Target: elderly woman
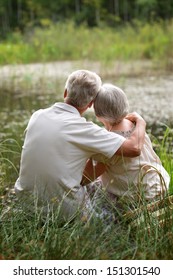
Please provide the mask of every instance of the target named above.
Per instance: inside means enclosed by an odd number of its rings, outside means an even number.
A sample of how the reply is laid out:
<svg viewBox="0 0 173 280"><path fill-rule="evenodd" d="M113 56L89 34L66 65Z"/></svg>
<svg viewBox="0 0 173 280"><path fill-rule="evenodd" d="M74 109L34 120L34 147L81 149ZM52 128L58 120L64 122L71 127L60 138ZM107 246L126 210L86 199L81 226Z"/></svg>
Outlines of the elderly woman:
<svg viewBox="0 0 173 280"><path fill-rule="evenodd" d="M149 201L162 197L169 187L170 177L162 165L160 160L153 149L149 136L146 133L143 147L139 156L131 158L126 156L122 151L121 155L114 155L111 159L107 160L104 156L99 155L92 157L97 160L103 163L97 163L94 170L95 178L102 174L100 178L110 197L115 198L125 198L125 201L129 201L133 202L145 199ZM128 139L134 131L136 124L126 118L129 107L127 98L124 92L119 88L111 84L104 84L98 94L94 102L94 107L95 113L99 121L102 122L107 130L117 135L120 135ZM89 177L94 175L90 173L92 169L92 161L89 161L85 170L84 174Z"/></svg>

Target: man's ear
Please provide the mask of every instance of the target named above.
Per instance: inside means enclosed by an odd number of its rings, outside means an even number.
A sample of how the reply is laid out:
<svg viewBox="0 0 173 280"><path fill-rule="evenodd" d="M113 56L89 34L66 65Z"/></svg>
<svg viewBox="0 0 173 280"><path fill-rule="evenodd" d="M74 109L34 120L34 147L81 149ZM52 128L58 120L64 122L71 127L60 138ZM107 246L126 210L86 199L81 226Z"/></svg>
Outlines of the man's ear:
<svg viewBox="0 0 173 280"><path fill-rule="evenodd" d="M68 97L67 96L67 89L65 89L64 94L64 98Z"/></svg>

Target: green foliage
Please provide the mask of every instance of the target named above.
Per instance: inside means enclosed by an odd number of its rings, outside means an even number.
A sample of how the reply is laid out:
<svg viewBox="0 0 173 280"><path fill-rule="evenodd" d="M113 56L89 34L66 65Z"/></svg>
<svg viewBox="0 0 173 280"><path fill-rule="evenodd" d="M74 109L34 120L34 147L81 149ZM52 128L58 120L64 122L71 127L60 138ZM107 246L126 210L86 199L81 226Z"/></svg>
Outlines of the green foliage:
<svg viewBox="0 0 173 280"><path fill-rule="evenodd" d="M0 0L0 20L1 24L0 29L0 35L3 39L5 37L10 33L18 29L23 32L27 29L40 26L45 27L45 23L44 19L46 19L50 22L55 23L64 22L67 20L73 20L78 25L85 23L90 27L99 26L103 23L112 26L119 26L125 23L134 21L136 18L145 22L162 19L165 20L173 18L173 2L169 0L112 0L106 1L108 0L77 0L73 1L69 0L61 0L57 1L53 0L45 1L47 0Z"/></svg>
<svg viewBox="0 0 173 280"><path fill-rule="evenodd" d="M17 175L18 175L18 169L17 167L19 162L21 151L21 150L20 146L16 140L12 139L5 139L0 142L0 194L3 194L6 188L11 188L11 186L15 180Z"/></svg>
<svg viewBox="0 0 173 280"><path fill-rule="evenodd" d="M152 134L152 141L156 151L163 165L170 175L170 186L169 193L173 194L173 152L172 148L173 138L173 130L164 124L162 125L162 129L164 132L162 136L156 134L154 137Z"/></svg>
<svg viewBox="0 0 173 280"><path fill-rule="evenodd" d="M0 64L13 64L37 62L46 62L60 60L79 60L84 59L107 62L116 60L149 59L161 62L167 66L168 60L171 68L171 58L173 58L172 46L173 30L173 22L169 22L168 24L162 22L150 24L149 23L143 24L138 21L134 21L132 25L127 24L126 27L114 29L103 25L101 29L97 27L90 29L84 25L77 27L72 22L53 24L49 25L49 22L46 21L47 28L35 28L34 30L23 35L18 31L9 36L7 41L2 42L0 45Z"/></svg>

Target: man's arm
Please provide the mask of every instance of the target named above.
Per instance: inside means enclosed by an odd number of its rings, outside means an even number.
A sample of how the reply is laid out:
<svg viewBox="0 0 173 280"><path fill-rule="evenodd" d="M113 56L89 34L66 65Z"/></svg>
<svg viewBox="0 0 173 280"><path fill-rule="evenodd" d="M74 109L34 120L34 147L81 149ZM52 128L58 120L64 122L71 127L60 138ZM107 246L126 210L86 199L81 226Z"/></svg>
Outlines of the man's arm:
<svg viewBox="0 0 173 280"><path fill-rule="evenodd" d="M134 113L128 114L128 116L126 118L135 123L135 128L133 132L129 138L124 141L122 145L115 153L115 155L122 155L126 157L135 157L140 155L141 151L141 150L143 146L145 135L146 122L144 120L140 115L135 112Z"/></svg>

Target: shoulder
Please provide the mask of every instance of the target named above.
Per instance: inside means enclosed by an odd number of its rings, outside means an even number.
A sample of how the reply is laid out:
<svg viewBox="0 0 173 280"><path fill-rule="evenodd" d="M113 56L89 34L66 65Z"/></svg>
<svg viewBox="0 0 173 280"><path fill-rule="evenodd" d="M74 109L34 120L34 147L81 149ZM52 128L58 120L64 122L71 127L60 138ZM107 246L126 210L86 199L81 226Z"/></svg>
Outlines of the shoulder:
<svg viewBox="0 0 173 280"><path fill-rule="evenodd" d="M96 124L90 121L89 123L89 121L85 121L85 123L83 123L83 129L87 131L89 131L87 132L93 136L91 137L106 137L107 139L112 138L110 139L115 138L113 139L118 138L118 139L124 137L118 134L113 133L115 132L111 132L107 130L103 127Z"/></svg>

